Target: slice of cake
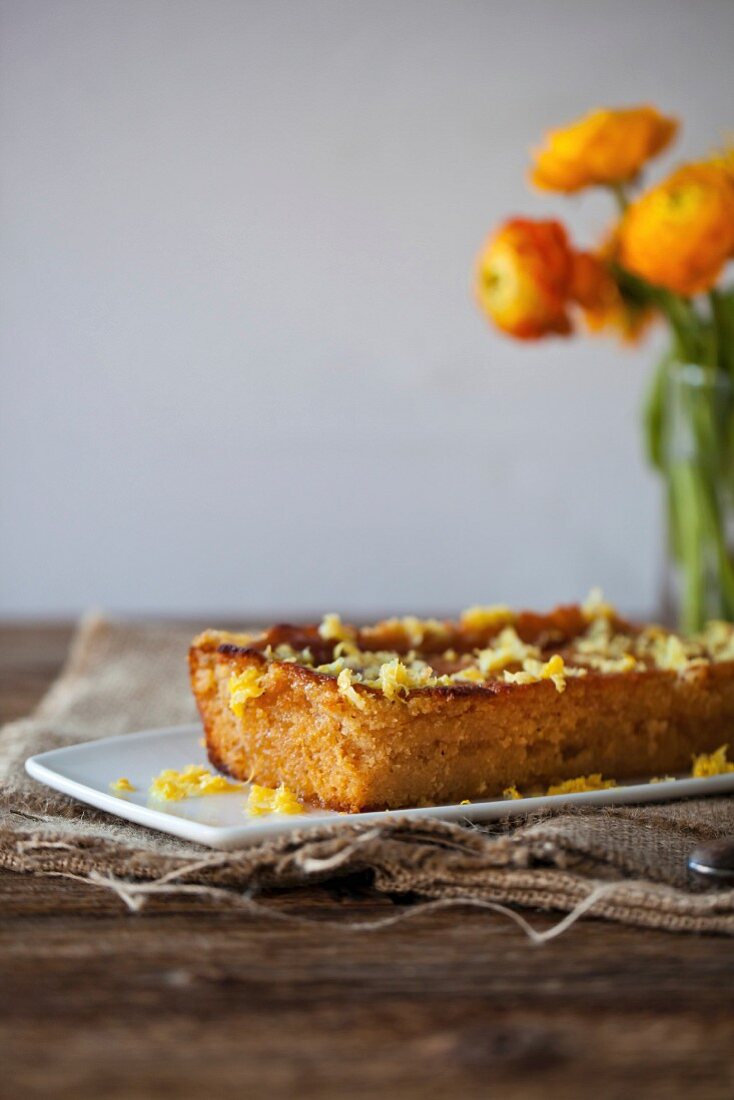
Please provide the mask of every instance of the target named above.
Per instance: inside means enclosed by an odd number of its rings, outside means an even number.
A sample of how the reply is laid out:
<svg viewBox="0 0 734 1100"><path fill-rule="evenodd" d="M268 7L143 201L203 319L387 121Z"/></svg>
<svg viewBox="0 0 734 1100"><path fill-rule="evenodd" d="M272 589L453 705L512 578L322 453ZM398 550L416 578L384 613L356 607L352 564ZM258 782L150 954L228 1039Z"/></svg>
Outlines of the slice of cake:
<svg viewBox="0 0 734 1100"><path fill-rule="evenodd" d="M276 626L259 636L207 631L194 640L190 652L191 683L204 724L210 762L228 775L274 788L282 784L306 801L340 811L398 808L498 796L511 785L526 793L590 772L621 780L688 770L693 753L711 752L731 737L734 718L734 626L714 622L700 635L686 639L656 626L632 626L595 594L585 605L560 607L545 615L494 607L472 607L456 621L392 619L359 630L328 614L319 626Z"/></svg>

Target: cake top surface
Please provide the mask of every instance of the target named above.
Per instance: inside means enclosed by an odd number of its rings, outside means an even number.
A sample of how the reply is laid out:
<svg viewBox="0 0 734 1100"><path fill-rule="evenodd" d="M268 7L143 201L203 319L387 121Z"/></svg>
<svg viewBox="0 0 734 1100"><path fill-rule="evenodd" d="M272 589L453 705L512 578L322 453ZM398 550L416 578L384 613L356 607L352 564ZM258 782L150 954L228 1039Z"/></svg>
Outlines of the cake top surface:
<svg viewBox="0 0 734 1100"><path fill-rule="evenodd" d="M416 691L431 689L497 691L509 686L550 681L559 693L565 690L568 679L597 675L631 674L656 669L684 675L714 663L734 660L734 625L712 621L700 634L686 638L656 625L635 626L623 619L596 589L583 604L561 606L548 613L515 612L503 605L471 607L456 620L421 619L411 616L389 619L361 628L344 622L337 614L326 614L320 623L307 626L278 625L257 636L206 632L194 643L216 648L223 653L252 655L256 663L232 677L231 693L236 705L260 694L263 670L270 663L295 665L315 676L334 679L341 694L356 707L365 706L364 689L398 700Z"/></svg>

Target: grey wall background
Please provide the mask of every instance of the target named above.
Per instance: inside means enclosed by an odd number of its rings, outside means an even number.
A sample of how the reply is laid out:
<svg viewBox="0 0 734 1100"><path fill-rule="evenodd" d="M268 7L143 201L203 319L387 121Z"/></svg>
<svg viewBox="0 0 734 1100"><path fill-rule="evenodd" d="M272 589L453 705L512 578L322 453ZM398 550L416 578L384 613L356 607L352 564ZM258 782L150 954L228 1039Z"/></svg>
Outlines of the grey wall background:
<svg viewBox="0 0 734 1100"><path fill-rule="evenodd" d="M589 242L603 229L609 207L599 195L572 201L532 194L523 182L528 150L545 130L597 105L650 101L684 118L683 142L665 162L704 152L732 128L731 71L734 7L728 0L515 0L513 4L459 0L7 0L1 4L0 111L1 188L0 613L65 614L95 603L116 611L261 613L453 609L479 600L541 605L576 597L598 582L625 608L654 608L662 558L657 486L642 460L636 412L656 348L631 353L590 338L521 347L494 334L473 307L468 286L475 252L492 225L509 213L560 214Z"/></svg>

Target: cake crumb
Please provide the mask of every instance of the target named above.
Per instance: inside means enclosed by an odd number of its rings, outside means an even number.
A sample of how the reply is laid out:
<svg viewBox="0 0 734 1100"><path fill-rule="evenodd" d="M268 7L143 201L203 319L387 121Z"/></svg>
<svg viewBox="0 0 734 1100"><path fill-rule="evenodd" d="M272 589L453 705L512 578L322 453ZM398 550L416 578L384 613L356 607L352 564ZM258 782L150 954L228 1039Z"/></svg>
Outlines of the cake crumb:
<svg viewBox="0 0 734 1100"><path fill-rule="evenodd" d="M549 786L547 790L547 796L588 792L613 788L617 785L615 780L603 780L601 773L594 773L586 776L582 776L567 780L559 784Z"/></svg>
<svg viewBox="0 0 734 1100"><path fill-rule="evenodd" d="M190 764L180 771L173 769L165 769L152 780L149 790L152 797L167 801L178 801L190 797L199 797L207 795L234 792L242 789L240 783L234 783L200 765Z"/></svg>
<svg viewBox="0 0 734 1100"><path fill-rule="evenodd" d="M121 777L115 781L110 783L110 788L117 791L132 792L136 791L137 789L130 781L127 777Z"/></svg>
<svg viewBox="0 0 734 1100"><path fill-rule="evenodd" d="M694 755L691 774L695 778L705 778L734 772L734 764L728 761L727 756L728 744L723 744L711 754Z"/></svg>
<svg viewBox="0 0 734 1100"><path fill-rule="evenodd" d="M304 809L292 792L282 784L275 789L256 784L252 784L245 812L251 816L261 816L271 813L278 813L292 815L303 813Z"/></svg>

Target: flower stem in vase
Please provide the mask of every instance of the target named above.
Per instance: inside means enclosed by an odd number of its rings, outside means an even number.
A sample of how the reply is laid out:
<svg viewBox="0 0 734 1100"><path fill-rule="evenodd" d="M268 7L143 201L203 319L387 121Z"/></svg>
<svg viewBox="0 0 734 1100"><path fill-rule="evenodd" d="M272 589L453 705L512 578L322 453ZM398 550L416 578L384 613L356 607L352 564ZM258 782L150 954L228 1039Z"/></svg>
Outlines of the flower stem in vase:
<svg viewBox="0 0 734 1100"><path fill-rule="evenodd" d="M734 572L728 539L727 522L732 502L729 480L730 425L732 396L731 385L725 376L702 367L674 365L670 370L665 416L665 471L668 481L670 551L679 572L681 625L688 631L700 629L708 618L734 618Z"/></svg>

